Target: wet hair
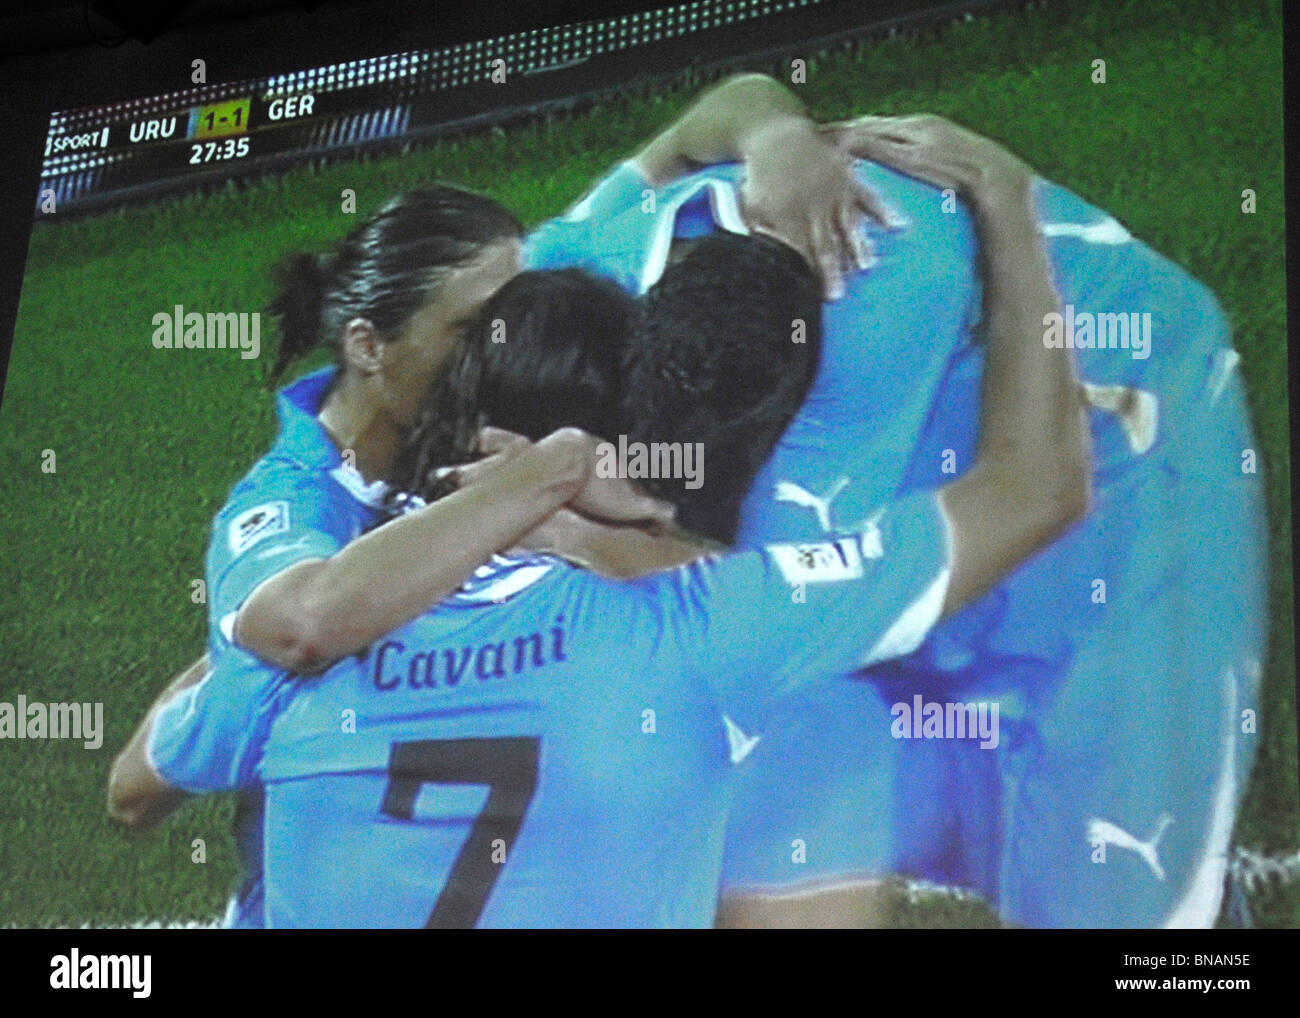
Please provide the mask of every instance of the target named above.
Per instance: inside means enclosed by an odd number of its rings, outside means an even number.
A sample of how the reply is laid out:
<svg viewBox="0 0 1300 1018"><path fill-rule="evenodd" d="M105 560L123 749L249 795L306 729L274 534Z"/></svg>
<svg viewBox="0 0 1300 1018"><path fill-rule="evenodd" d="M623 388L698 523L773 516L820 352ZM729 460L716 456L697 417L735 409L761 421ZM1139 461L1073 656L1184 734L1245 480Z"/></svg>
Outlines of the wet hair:
<svg viewBox="0 0 1300 1018"><path fill-rule="evenodd" d="M451 366L434 385L420 420L391 477L397 489L431 501L454 490L454 482L434 477L437 468L468 462L475 457L478 430L490 424L539 440L560 427L575 426L613 442L622 433L634 442L700 442L705 450L705 484L690 490L681 478L641 482L679 506L678 520L697 533L728 544L734 540L741 504L757 472L805 398L816 370L820 346L820 284L799 254L775 240L726 234L705 239L638 302L613 284L577 270L521 273L494 295ZM801 342L795 342L795 319L803 320Z"/></svg>
<svg viewBox="0 0 1300 1018"><path fill-rule="evenodd" d="M412 315L432 297L449 271L473 261L491 244L522 235L520 221L489 198L455 187L439 185L404 192L357 226L326 254L294 253L285 259L273 270L276 291L268 310L279 323L279 346L268 384L273 384L291 363L325 343L336 348L344 325L354 317L369 319L384 339L398 336Z"/></svg>
<svg viewBox="0 0 1300 1018"><path fill-rule="evenodd" d="M670 266L646 295L625 358L622 415L630 443L700 443L705 454L702 484L689 489L682 477L643 481L647 490L678 505L678 521L691 530L730 545L735 539L741 505L756 475L806 397L818 365L821 342L821 287L805 260L789 246L768 237L718 233L702 239L683 259Z"/></svg>
<svg viewBox="0 0 1300 1018"><path fill-rule="evenodd" d="M552 271L526 271L514 277L488 301L462 347L430 390L420 421L396 463L392 478L398 488L430 500L449 493L450 485L433 477L434 469L470 462L477 456L478 432L489 424L537 441L561 427L573 426L602 437L613 435L619 427L620 364L637 302L616 285L577 269Z"/></svg>

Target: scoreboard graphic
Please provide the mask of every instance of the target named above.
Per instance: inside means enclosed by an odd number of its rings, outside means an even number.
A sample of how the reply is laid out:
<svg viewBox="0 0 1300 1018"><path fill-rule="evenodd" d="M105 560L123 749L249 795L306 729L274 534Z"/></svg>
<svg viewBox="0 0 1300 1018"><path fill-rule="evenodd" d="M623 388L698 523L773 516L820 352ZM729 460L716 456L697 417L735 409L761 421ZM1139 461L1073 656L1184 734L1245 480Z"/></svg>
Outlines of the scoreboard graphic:
<svg viewBox="0 0 1300 1018"><path fill-rule="evenodd" d="M689 69L705 70L729 67L739 58L809 53L813 48L920 22L998 6L1007 0L984 0L940 7L907 0L698 0L658 10L353 61L254 80L206 85L172 93L52 114L35 211L52 200L60 212L90 212L228 181L284 170L307 159L327 159L369 148L417 143L449 130L468 130L555 109L576 108L603 95Z"/></svg>
<svg viewBox="0 0 1300 1018"><path fill-rule="evenodd" d="M262 172L274 168L275 157L299 158L403 135L409 127L412 103L433 59L430 53L411 53L329 66L257 81L199 87L192 90L52 115L40 185L43 199L52 194L60 210L101 208L128 201L137 194L155 196L198 176L227 178L241 171Z"/></svg>

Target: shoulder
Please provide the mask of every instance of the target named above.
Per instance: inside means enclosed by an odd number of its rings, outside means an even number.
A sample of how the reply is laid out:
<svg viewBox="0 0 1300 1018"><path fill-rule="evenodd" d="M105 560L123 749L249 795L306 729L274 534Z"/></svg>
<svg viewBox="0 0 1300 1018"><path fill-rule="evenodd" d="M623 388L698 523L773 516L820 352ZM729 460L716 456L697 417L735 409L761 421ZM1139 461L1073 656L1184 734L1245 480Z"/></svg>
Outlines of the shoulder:
<svg viewBox="0 0 1300 1018"><path fill-rule="evenodd" d="M219 526L239 516L253 512L260 507L268 507L273 516L278 503L282 503L281 511L312 508L315 516L323 506L332 513L343 512L355 501L328 470L306 466L287 457L272 452L262 458L236 483L216 518Z"/></svg>
<svg viewBox="0 0 1300 1018"><path fill-rule="evenodd" d="M314 469L272 453L260 460L233 489L227 501L214 518L209 540L208 561L210 570L224 571L225 566L240 561L251 548L258 547L258 559L277 554L279 564L292 564L285 554L292 551L292 557L326 557L365 531L373 522L379 511L366 508L350 494L324 469Z"/></svg>

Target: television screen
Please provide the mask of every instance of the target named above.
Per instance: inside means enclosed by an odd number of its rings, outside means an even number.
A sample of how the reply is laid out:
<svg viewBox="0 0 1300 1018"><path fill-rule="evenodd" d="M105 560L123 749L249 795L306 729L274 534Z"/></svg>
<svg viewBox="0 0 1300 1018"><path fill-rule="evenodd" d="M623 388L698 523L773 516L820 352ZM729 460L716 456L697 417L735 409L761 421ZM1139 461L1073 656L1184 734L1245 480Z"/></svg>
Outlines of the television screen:
<svg viewBox="0 0 1300 1018"><path fill-rule="evenodd" d="M10 59L30 129L9 132L13 330L1 409L0 924L18 927L1295 927L1300 906L1284 252L1281 4L855 2L851 0L696 0L655 9L472 11L461 23L386 3L261 12L234 23L162 25L148 44L88 13L103 45Z"/></svg>

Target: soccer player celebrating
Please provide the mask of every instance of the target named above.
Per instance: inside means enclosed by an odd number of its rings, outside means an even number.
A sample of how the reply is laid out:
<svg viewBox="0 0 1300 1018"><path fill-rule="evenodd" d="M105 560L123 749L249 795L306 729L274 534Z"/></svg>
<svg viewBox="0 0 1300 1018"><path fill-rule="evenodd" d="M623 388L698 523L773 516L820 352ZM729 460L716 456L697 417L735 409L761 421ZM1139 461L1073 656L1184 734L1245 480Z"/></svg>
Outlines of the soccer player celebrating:
<svg viewBox="0 0 1300 1018"><path fill-rule="evenodd" d="M1057 304L1027 205L1027 176L1010 160L978 191L980 207L1001 212L986 241L994 272L985 433L977 467L954 484L885 506L869 521L819 543L707 558L681 540L622 531L632 543L607 563L604 549L620 535L581 520L547 524L524 541L551 553L518 551L495 561L452 598L314 681L268 678L259 685L218 673L165 705L152 725L148 756L159 777L192 789L258 779L267 786L267 915L272 925L705 925L712 921L733 759L766 725L774 703L809 680L910 651L938 617L976 596L1085 513L1089 497L1087 436L1069 351L1043 349L1036 323ZM759 462L792 416L812 376L818 343L817 284L797 255L771 240L716 238L670 269L646 306L642 330L659 336L631 358L658 366L630 380L617 415L617 365L608 330L588 324L612 322L626 298L611 288L528 274L501 291L447 383L460 396L435 399L433 410L456 405L455 419L421 429L432 450L417 458L417 484L482 422L538 437L578 414L630 425L632 439L650 439L673 424L656 417L689 385L706 463ZM719 536L732 527L750 477L728 470L705 484ZM630 582L610 581L565 561L577 559L614 573L639 556L652 569L675 553L683 567ZM766 388L753 384L774 360L785 383ZM696 337L707 324L722 356L707 355ZM788 339L792 320L810 323L803 344ZM363 893L338 893L340 866ZM505 322L507 343L493 344L491 322Z"/></svg>
<svg viewBox="0 0 1300 1018"><path fill-rule="evenodd" d="M1089 322L1076 341L1097 455L1098 510L1086 525L1027 564L970 609L939 626L916 656L871 670L869 680L812 685L791 701L751 756L728 830L723 919L740 925L879 921L874 884L896 872L977 890L1013 923L1050 926L1208 925L1217 916L1232 822L1251 761L1253 707L1263 646L1264 548L1259 477L1242 468L1253 447L1226 323L1206 288L1132 237L1115 219L1055 185L1036 180L1033 205L1067 308L1041 321L1041 342L1057 345L1065 321ZM878 265L846 278L846 296L823 309L824 356L809 398L760 473L742 511L737 542L745 548L796 535L810 540L902 494L938 485L973 464L988 345L990 264L976 259L977 214L959 177L981 171L951 164L953 126L934 118L863 118L825 130L858 164L860 178L911 221L903 231L876 234ZM744 231L735 200L743 169L716 167L656 189L653 215L641 196L654 177L641 159L624 164L573 210L530 238L529 265L582 264L638 292L653 284L678 249L719 228ZM899 738L896 709L929 702L977 701L1001 707L1001 740ZM1100 342L1091 322L1140 323Z"/></svg>
<svg viewBox="0 0 1300 1018"><path fill-rule="evenodd" d="M296 255L283 265L273 309L280 322L281 342L273 376L321 344L334 350L336 365L300 379L279 395L280 433L271 451L239 482L215 521L208 552L209 656L192 665L169 688L194 684L226 654L242 665L259 660L296 672L312 671L363 648L452 591L494 552L509 545L564 504L605 520L664 522L672 510L613 479L584 484L593 440L543 440L517 456L489 458L474 468L462 490L381 530L374 529L394 454L406 438L430 382L489 295L519 271L521 228L513 216L485 198L452 187L432 187L403 194L356 228L327 256ZM815 138L811 123L789 91L758 75L740 75L708 93L661 137L658 149L664 162L685 165L740 158L755 172L745 197L750 222L785 233L809 260L825 266L832 287L860 217L881 214L877 202ZM258 808L254 793L243 798L236 827L251 872L231 905L229 924L257 926ZM119 802L123 820L149 821Z"/></svg>

